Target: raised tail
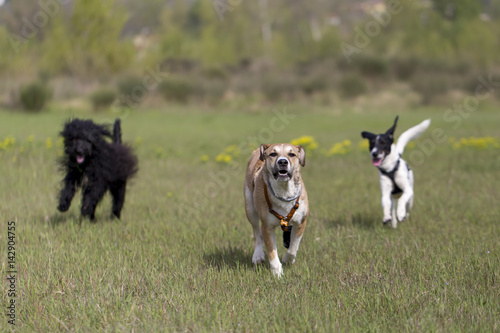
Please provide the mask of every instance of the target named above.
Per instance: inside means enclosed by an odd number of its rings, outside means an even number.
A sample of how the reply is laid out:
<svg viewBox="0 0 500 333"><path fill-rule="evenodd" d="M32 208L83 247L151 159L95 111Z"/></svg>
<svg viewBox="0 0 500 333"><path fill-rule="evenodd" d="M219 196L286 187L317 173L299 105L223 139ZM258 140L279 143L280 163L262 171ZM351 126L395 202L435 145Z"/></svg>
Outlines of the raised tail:
<svg viewBox="0 0 500 333"><path fill-rule="evenodd" d="M121 132L120 119L116 119L114 124L113 131L113 142L116 143L121 143L122 141L121 136Z"/></svg>
<svg viewBox="0 0 500 333"><path fill-rule="evenodd" d="M415 139L421 135L430 125L431 121L430 119L427 119L415 126L410 128L400 135L396 144L396 146L397 150L400 155L404 152L405 147L411 140Z"/></svg>

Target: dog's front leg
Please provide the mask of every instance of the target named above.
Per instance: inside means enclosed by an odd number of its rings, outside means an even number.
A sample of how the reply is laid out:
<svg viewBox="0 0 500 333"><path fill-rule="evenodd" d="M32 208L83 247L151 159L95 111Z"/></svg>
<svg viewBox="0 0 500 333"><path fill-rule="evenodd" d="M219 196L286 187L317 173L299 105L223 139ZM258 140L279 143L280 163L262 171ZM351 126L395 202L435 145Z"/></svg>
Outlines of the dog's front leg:
<svg viewBox="0 0 500 333"><path fill-rule="evenodd" d="M382 195L381 203L383 210L383 222L384 224L390 222L392 219L391 213L392 209L392 205L391 194L390 192L383 192Z"/></svg>
<svg viewBox="0 0 500 333"><path fill-rule="evenodd" d="M107 190L107 186L106 186L104 181L99 181L91 182L89 181L83 192L81 211L82 216L88 216L92 222L95 218L95 210L98 203L102 198Z"/></svg>
<svg viewBox="0 0 500 333"><path fill-rule="evenodd" d="M295 225L294 225L292 229L291 234L290 246L283 258L283 263L293 264L295 261L296 256L304 230L305 230L306 223L306 219L304 219L301 224Z"/></svg>
<svg viewBox="0 0 500 333"><path fill-rule="evenodd" d="M271 270L274 275L281 278L282 272L282 265L279 259L277 250L276 239L274 231L274 227L270 227L263 221L261 229L264 241L268 255L270 263Z"/></svg>
<svg viewBox="0 0 500 333"><path fill-rule="evenodd" d="M404 190L402 195L401 196L398 201L397 213L397 217L399 221L399 222L403 222L405 220L407 213L407 206L412 198L413 196L413 190L410 188L408 188Z"/></svg>
<svg viewBox="0 0 500 333"><path fill-rule="evenodd" d="M81 176L77 173L68 172L63 181L64 186L60 193L59 199L59 203L57 209L62 212L64 212L68 210L71 204L71 202L75 194L77 187L80 183Z"/></svg>

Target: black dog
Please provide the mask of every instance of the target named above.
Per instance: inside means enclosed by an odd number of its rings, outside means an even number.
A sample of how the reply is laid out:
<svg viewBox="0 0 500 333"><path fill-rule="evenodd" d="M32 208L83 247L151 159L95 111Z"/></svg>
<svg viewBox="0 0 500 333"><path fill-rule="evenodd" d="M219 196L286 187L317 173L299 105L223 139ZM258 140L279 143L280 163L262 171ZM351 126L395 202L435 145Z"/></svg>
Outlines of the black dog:
<svg viewBox="0 0 500 333"><path fill-rule="evenodd" d="M118 218L124 203L127 179L135 174L138 170L138 162L130 147L121 143L120 119L116 119L112 135L106 125L98 125L89 120L74 119L67 122L61 134L64 139L64 149L65 153L60 162L66 174L63 182L64 186L60 194L58 210L64 212L68 210L78 187L82 186L82 201L81 212L82 216L88 216L94 221L96 206L108 189L113 197L112 214ZM106 142L105 137L112 138L112 143Z"/></svg>

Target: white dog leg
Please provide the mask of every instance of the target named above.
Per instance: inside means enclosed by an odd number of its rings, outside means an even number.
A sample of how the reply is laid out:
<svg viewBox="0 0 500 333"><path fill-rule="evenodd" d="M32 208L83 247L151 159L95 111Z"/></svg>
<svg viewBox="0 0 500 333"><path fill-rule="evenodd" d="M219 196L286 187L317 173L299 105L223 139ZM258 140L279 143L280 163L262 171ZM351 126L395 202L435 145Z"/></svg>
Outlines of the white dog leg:
<svg viewBox="0 0 500 333"><path fill-rule="evenodd" d="M399 222L403 222L405 220L407 212L407 207L409 203L413 196L413 190L409 189L406 189L403 193L401 197L399 198L397 206L397 217L399 221Z"/></svg>
<svg viewBox="0 0 500 333"><path fill-rule="evenodd" d="M253 264L257 264L261 263L265 261L265 254L263 248L263 241L261 231L259 227L252 224L254 236L254 253L252 257L252 262ZM259 221L257 218L257 225Z"/></svg>
<svg viewBox="0 0 500 333"><path fill-rule="evenodd" d="M269 258L271 270L274 275L280 278L283 272L281 263L278 256L276 241L276 237L273 228L266 229L263 225L262 228L262 232L265 242L265 244Z"/></svg>
<svg viewBox="0 0 500 333"><path fill-rule="evenodd" d="M397 222L396 205L396 199L392 197L391 198L391 225L393 228L397 228Z"/></svg>
<svg viewBox="0 0 500 333"><path fill-rule="evenodd" d="M391 213L392 207L392 202L391 198L390 193L387 194L383 193L381 202L383 210L383 222L386 223L390 222L392 219Z"/></svg>
<svg viewBox="0 0 500 333"><path fill-rule="evenodd" d="M263 248L263 240L261 231L259 225L259 217L253 205L253 200L251 191L247 188L245 188L245 200L246 198L245 206L246 214L248 219L252 226L254 237L254 253L252 259L252 264L257 264L261 263L265 261L265 254Z"/></svg>

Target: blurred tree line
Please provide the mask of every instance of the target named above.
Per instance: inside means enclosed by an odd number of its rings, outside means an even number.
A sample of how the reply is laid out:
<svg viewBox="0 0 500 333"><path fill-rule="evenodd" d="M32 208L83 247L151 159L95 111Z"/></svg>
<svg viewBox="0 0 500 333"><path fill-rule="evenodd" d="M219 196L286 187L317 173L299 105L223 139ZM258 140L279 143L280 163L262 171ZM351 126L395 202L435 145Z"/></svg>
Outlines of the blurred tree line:
<svg viewBox="0 0 500 333"><path fill-rule="evenodd" d="M346 0L333 1L315 0L258 0L254 1L232 0L149 0L145 1L123 0L7 0L0 8L0 72L8 75L52 77L67 76L105 81L123 73L136 72L158 67L176 73L189 72L194 66L214 76L259 68L264 76L274 71L293 71L314 87L320 87L325 84L311 82L310 73L335 75L335 71L360 72L369 78L386 73L389 67L399 79L409 79L415 69L422 66L433 72L436 68L457 71L466 68L482 69L496 67L500 62L500 1L494 0ZM361 48L354 45L360 31L366 35L374 24L379 24L378 33L371 32L368 46ZM342 44L358 48L351 59L346 59ZM389 8L396 3L402 10L391 14ZM217 74L218 69L224 69L224 74Z"/></svg>

